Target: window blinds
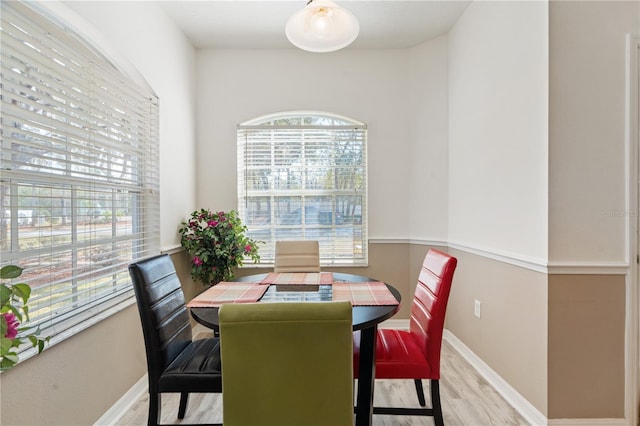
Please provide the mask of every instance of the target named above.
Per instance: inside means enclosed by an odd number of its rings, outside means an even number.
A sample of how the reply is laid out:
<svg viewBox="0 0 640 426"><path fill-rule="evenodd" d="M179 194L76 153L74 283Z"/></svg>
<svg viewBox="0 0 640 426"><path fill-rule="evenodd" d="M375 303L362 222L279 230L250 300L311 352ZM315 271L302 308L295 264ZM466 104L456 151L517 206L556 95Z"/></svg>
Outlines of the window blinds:
<svg viewBox="0 0 640 426"><path fill-rule="evenodd" d="M139 87L63 25L48 18L21 2L1 2L1 82L2 135L0 157L0 244L2 264L17 264L25 269L19 280L32 286L32 295L29 305L31 322L44 328L43 335L56 335L91 317L96 317L117 304L132 297L132 289L127 268L129 263L159 252L158 98L146 89Z"/></svg>
<svg viewBox="0 0 640 426"><path fill-rule="evenodd" d="M271 263L274 259L274 244L276 240L297 239L319 240L322 265L351 266L367 264L367 212L366 125L339 117L300 112L262 119L238 126L238 191L240 215L248 226L250 236L266 243L260 247L261 263Z"/></svg>

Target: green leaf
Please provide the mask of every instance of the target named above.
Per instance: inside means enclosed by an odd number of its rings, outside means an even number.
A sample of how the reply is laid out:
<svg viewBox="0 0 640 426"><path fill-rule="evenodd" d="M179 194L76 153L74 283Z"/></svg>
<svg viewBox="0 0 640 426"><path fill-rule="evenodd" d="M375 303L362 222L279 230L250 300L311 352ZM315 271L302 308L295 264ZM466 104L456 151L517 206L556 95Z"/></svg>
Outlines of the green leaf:
<svg viewBox="0 0 640 426"><path fill-rule="evenodd" d="M13 285L13 289L15 294L22 299L24 305L26 305L30 297L31 292L31 288L29 285L22 283L18 283L20 284L15 284Z"/></svg>
<svg viewBox="0 0 640 426"><path fill-rule="evenodd" d="M11 352L4 355L2 360L0 363L0 367L5 368L5 367L9 368L15 365L18 361L18 357L16 353L15 352Z"/></svg>
<svg viewBox="0 0 640 426"><path fill-rule="evenodd" d="M8 327L6 320L4 317L5 316L0 316L0 336L6 336L7 331ZM3 337L2 338L4 344L4 340L10 340Z"/></svg>
<svg viewBox="0 0 640 426"><path fill-rule="evenodd" d="M13 293L12 289L8 287L8 286L4 284L0 284L0 298L1 306L4 307L8 304Z"/></svg>
<svg viewBox="0 0 640 426"><path fill-rule="evenodd" d="M3 356L7 354L10 350L12 346L12 340L4 337L0 337L0 354Z"/></svg>
<svg viewBox="0 0 640 426"><path fill-rule="evenodd" d="M33 347L36 347L38 345L39 339L34 335L30 335L28 336L27 336Z"/></svg>
<svg viewBox="0 0 640 426"><path fill-rule="evenodd" d="M25 321L29 321L29 309L25 301L25 305L22 308L22 309L24 313L24 319Z"/></svg>
<svg viewBox="0 0 640 426"><path fill-rule="evenodd" d="M9 306L9 311L13 313L15 313L14 314L19 322L21 322L23 321L23 317L21 311L17 308L14 306Z"/></svg>
<svg viewBox="0 0 640 426"><path fill-rule="evenodd" d="M16 265L6 265L1 268L0 269L0 278L3 279L13 279L18 277L22 274L23 268L20 267Z"/></svg>

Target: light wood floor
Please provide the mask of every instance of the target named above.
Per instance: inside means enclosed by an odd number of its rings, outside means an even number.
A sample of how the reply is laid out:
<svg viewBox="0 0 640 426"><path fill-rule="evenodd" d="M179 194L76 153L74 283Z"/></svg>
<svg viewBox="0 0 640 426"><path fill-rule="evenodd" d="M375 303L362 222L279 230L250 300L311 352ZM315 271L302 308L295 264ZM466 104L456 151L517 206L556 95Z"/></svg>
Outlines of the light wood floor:
<svg viewBox="0 0 640 426"><path fill-rule="evenodd" d="M445 341L442 349L440 390L444 417L446 426L508 426L529 425L526 421ZM419 407L413 381L385 380L376 380L374 399L374 405L385 406L398 406ZM222 423L222 396L218 394L191 394L184 423ZM373 415L373 426L395 426L434 425L431 417ZM117 425L124 426L146 425L148 410L148 394L135 403L129 411L123 415ZM177 411L179 395L165 394L162 398L162 422L180 424L177 420ZM428 381L423 381L426 397L429 402Z"/></svg>

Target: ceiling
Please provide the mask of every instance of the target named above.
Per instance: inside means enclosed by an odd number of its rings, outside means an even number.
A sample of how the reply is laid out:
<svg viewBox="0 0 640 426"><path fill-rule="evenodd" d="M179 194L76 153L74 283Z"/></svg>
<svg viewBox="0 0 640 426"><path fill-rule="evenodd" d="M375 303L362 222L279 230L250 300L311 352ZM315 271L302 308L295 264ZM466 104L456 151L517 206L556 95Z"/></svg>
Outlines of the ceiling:
<svg viewBox="0 0 640 426"><path fill-rule="evenodd" d="M289 16L306 5L306 0L267 0L257 1L235 0L201 0L197 1L164 1L159 3L191 41L196 48L268 49L281 48L292 48L284 33L285 24ZM337 0L337 4L349 10L358 18L360 25L359 36L349 48L371 49L404 48L416 45L447 32L472 0L413 0L409 1L395 0Z"/></svg>

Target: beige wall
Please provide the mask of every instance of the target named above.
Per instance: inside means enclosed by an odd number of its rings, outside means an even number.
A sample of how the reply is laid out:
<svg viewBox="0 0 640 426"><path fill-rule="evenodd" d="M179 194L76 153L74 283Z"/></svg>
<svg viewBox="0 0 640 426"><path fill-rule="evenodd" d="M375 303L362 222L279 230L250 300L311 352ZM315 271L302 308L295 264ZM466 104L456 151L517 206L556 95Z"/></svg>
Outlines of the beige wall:
<svg viewBox="0 0 640 426"><path fill-rule="evenodd" d="M146 362L142 334L136 305L132 305L121 312L58 344L48 348L40 355L27 360L10 370L2 373L0 393L1 414L0 423L4 426L42 426L46 425L84 426L93 424L146 373Z"/></svg>
<svg viewBox="0 0 640 426"><path fill-rule="evenodd" d="M542 413L547 415L547 275L499 261L457 250L448 251L459 259L448 307L446 327L508 383ZM481 301L481 318L474 317L474 300Z"/></svg>
<svg viewBox="0 0 640 426"><path fill-rule="evenodd" d="M548 417L553 419L568 418L624 418L625 363L625 276L597 275L549 275L549 367L548 374L549 410Z"/></svg>

